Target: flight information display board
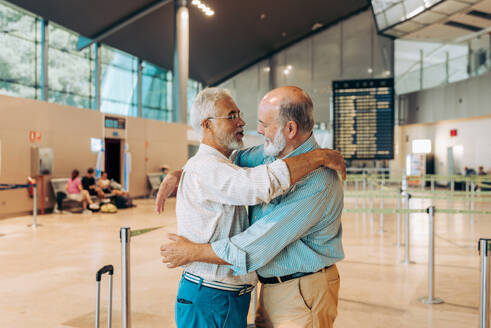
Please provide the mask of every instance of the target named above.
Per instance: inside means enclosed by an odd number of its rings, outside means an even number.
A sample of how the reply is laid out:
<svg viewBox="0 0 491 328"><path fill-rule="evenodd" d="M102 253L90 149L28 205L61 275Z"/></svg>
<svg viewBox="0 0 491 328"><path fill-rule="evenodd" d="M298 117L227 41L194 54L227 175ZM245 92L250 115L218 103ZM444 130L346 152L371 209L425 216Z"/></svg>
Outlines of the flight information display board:
<svg viewBox="0 0 491 328"><path fill-rule="evenodd" d="M333 121L334 137L334 148L340 151L345 159L362 159L366 160L375 159L394 159L394 79L371 79L369 80L356 80L336 81L332 82L334 117Z"/></svg>

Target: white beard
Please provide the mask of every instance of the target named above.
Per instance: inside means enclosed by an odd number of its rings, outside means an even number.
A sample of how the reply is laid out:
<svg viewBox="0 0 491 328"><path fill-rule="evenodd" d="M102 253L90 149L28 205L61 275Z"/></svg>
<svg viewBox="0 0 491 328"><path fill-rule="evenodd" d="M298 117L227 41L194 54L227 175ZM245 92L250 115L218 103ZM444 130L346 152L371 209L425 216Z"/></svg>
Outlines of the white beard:
<svg viewBox="0 0 491 328"><path fill-rule="evenodd" d="M234 150L241 149L243 146L243 142L242 140L238 140L236 139L234 134L227 135L223 135L219 134L217 137L218 141L221 146L225 147L230 150Z"/></svg>
<svg viewBox="0 0 491 328"><path fill-rule="evenodd" d="M264 155L267 156L277 156L280 152L284 150L287 142L285 137L282 132L282 129L279 128L276 133L272 142L269 138L265 138L264 151Z"/></svg>

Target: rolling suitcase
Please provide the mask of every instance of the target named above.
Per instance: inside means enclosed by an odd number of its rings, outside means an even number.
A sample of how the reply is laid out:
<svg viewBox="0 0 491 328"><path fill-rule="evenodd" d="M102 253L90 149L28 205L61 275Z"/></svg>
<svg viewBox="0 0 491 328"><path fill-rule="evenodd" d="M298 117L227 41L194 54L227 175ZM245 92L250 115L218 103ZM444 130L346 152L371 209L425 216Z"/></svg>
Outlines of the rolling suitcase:
<svg viewBox="0 0 491 328"><path fill-rule="evenodd" d="M95 328L99 328L100 314L100 288L101 278L103 274L108 273L109 275L109 282L108 305L108 312L107 327L110 328L111 326L112 301L112 282L113 274L114 270L112 265L106 265L96 272L96 278L97 291L96 300L95 324Z"/></svg>

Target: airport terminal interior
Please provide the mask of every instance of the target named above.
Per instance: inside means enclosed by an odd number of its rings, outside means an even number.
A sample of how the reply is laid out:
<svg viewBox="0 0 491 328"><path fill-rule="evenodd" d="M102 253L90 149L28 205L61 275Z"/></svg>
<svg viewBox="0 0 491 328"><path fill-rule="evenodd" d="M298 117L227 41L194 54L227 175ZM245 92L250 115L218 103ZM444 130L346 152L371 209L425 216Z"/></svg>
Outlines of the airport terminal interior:
<svg viewBox="0 0 491 328"><path fill-rule="evenodd" d="M190 109L198 93L208 87L228 88L244 119L244 148L260 145L266 140L258 131L258 105L266 92L282 86L299 86L312 98L315 122L312 134L320 147L340 150L348 173L343 185L342 240L345 258L336 263L341 281L335 327L489 327L491 238L491 0L399 0L305 1L131 0L88 0L79 2L56 0L0 0L0 327L94 327L96 319L96 301L100 285L100 323L106 325L107 308L112 308L112 327L176 327L174 309L182 268L169 268L161 261L160 246L170 233L177 233L176 197L170 196L161 215L155 212L155 200L160 183L167 173L181 169L198 150L201 138L190 125ZM91 180L110 191L75 197L64 187L78 174L84 184ZM262 288L259 284L251 296L247 327L254 327L257 300ZM113 265L113 275L103 274L100 284L96 284L96 272L106 265Z"/></svg>

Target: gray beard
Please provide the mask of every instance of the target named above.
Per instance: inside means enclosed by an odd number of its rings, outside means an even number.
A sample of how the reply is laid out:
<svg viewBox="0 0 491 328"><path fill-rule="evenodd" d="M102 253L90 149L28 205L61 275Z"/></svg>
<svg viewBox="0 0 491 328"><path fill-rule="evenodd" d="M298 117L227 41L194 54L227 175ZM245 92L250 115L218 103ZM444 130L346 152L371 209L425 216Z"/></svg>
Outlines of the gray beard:
<svg viewBox="0 0 491 328"><path fill-rule="evenodd" d="M230 150L237 150L242 148L243 146L243 141L241 140L239 141L235 139L235 135L231 134L233 135L220 136L222 135L217 136L218 141L220 145Z"/></svg>
<svg viewBox="0 0 491 328"><path fill-rule="evenodd" d="M265 137L266 141L264 145L264 155L270 157L276 157L279 153L285 149L286 145L286 139L282 133L281 129L278 129L272 141L270 139L266 138Z"/></svg>

